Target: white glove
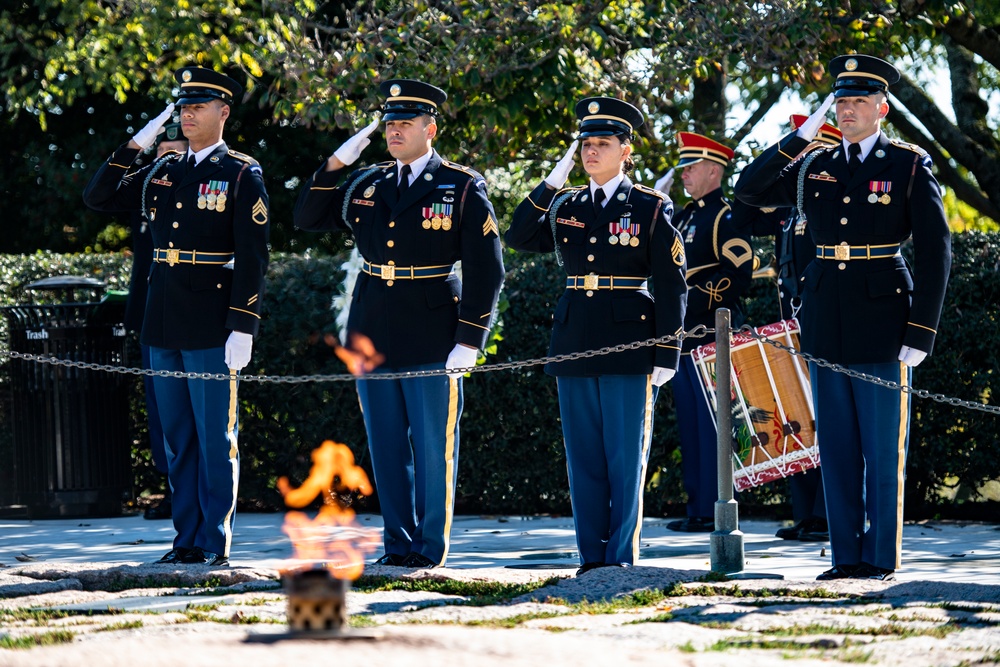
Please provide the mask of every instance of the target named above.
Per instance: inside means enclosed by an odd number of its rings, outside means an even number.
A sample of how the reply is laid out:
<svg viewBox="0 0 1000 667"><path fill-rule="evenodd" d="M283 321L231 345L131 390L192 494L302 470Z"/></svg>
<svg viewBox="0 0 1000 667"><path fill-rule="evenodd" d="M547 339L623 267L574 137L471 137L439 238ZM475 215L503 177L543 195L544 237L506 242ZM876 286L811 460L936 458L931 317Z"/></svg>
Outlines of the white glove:
<svg viewBox="0 0 1000 667"><path fill-rule="evenodd" d="M241 370L249 363L251 356L253 340L253 335L237 331L232 331L225 345L225 362L231 370Z"/></svg>
<svg viewBox="0 0 1000 667"><path fill-rule="evenodd" d="M672 168L654 184L654 189L661 193L669 196L669 192L674 180L675 169Z"/></svg>
<svg viewBox="0 0 1000 667"><path fill-rule="evenodd" d="M656 366L653 370L651 378L651 381L654 386L659 387L666 383L674 376L676 372L675 370Z"/></svg>
<svg viewBox="0 0 1000 667"><path fill-rule="evenodd" d="M447 358L446 365L446 370L470 368L475 366L478 358L478 350L457 343ZM459 378L465 373L464 372L448 373L450 378Z"/></svg>
<svg viewBox="0 0 1000 667"><path fill-rule="evenodd" d="M826 121L826 114L835 99L833 93L830 93L821 106L802 124L797 131L797 135L807 141L812 141L815 137L821 127Z"/></svg>
<svg viewBox="0 0 1000 667"><path fill-rule="evenodd" d="M346 166L351 165L359 158L361 153L370 143L369 135L377 129L380 122L380 118L376 118L373 122L358 132L342 144L333 154Z"/></svg>
<svg viewBox="0 0 1000 667"><path fill-rule="evenodd" d="M903 345L899 353L898 360L910 367L916 367L926 358L927 354L926 352Z"/></svg>
<svg viewBox="0 0 1000 667"><path fill-rule="evenodd" d="M564 186L575 163L575 156L579 141L574 139L565 155L556 164L549 174L544 180L546 184L558 190Z"/></svg>
<svg viewBox="0 0 1000 667"><path fill-rule="evenodd" d="M170 102L166 107L164 111L150 121L141 129L133 135L132 139L140 148L144 150L152 146L158 136L163 130L164 125L170 117L175 107L174 103Z"/></svg>

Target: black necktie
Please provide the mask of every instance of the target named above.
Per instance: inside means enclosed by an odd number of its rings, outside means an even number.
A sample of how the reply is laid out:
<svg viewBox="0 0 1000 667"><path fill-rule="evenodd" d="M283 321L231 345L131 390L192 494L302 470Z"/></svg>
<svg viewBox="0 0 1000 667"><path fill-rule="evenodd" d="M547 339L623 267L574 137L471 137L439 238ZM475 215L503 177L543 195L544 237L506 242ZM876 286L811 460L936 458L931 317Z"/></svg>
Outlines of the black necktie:
<svg viewBox="0 0 1000 667"><path fill-rule="evenodd" d="M403 166L400 172L400 180L398 186L398 191L400 196L405 194L409 186L409 177L411 173L411 168L408 164Z"/></svg>
<svg viewBox="0 0 1000 667"><path fill-rule="evenodd" d="M593 196L593 201L594 205L595 213L599 215L603 207L602 204L605 198L605 192L602 188L598 188Z"/></svg>
<svg viewBox="0 0 1000 667"><path fill-rule="evenodd" d="M189 156L188 163L188 170L189 172L194 170L196 166L196 160L194 155L193 154Z"/></svg>
<svg viewBox="0 0 1000 667"><path fill-rule="evenodd" d="M858 143L850 143L848 149L849 158L848 163L849 170L852 175L859 169L862 163L860 158L861 148Z"/></svg>

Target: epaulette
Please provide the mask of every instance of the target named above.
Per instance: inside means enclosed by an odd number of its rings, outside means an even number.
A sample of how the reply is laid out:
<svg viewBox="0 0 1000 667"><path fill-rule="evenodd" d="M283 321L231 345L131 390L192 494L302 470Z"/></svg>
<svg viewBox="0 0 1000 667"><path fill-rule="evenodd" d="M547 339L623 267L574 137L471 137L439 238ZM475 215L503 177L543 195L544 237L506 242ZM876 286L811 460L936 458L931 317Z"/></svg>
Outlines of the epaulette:
<svg viewBox="0 0 1000 667"><path fill-rule="evenodd" d="M255 166L260 167L259 163L255 159L248 155L229 149L228 151L228 155L248 164L252 167Z"/></svg>
<svg viewBox="0 0 1000 667"><path fill-rule="evenodd" d="M916 153L921 156L925 156L929 155L926 150L922 149L920 146L896 139L890 139L890 143L894 146Z"/></svg>
<svg viewBox="0 0 1000 667"><path fill-rule="evenodd" d="M442 166L458 171L462 172L472 177L474 181L485 180L484 177L474 170L470 168L446 160L442 160Z"/></svg>
<svg viewBox="0 0 1000 667"><path fill-rule="evenodd" d="M175 159L184 157L184 153L173 149L169 149L163 153L161 157L166 156L176 157Z"/></svg>
<svg viewBox="0 0 1000 667"><path fill-rule="evenodd" d="M659 191L639 183L634 183L633 187L641 192L652 195L661 199L665 200L669 198L663 193Z"/></svg>

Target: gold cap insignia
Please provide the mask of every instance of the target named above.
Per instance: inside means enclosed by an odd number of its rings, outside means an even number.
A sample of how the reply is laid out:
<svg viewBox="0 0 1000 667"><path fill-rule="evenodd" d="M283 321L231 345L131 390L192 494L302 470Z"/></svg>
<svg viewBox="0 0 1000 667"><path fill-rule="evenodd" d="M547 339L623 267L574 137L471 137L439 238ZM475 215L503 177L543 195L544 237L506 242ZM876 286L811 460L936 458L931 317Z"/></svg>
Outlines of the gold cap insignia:
<svg viewBox="0 0 1000 667"><path fill-rule="evenodd" d="M852 72L856 70L858 66L857 59L851 58L846 61L845 65L845 69Z"/></svg>
<svg viewBox="0 0 1000 667"><path fill-rule="evenodd" d="M185 70L182 74L182 81L184 82L188 82L192 79L192 75L190 71L189 70Z"/></svg>
<svg viewBox="0 0 1000 667"><path fill-rule="evenodd" d="M397 84L393 84L390 89L390 93L393 97L398 96L399 96L401 92L401 87Z"/></svg>
<svg viewBox="0 0 1000 667"><path fill-rule="evenodd" d="M599 102L591 102L588 106L588 113L594 114L598 112L600 108Z"/></svg>

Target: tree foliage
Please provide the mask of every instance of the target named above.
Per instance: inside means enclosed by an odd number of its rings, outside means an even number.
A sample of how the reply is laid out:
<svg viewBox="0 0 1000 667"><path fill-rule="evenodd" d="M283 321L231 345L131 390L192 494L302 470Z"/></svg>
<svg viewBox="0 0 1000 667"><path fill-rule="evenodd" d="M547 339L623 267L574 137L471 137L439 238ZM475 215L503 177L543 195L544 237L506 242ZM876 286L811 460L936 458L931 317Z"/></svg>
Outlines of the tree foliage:
<svg viewBox="0 0 1000 667"><path fill-rule="evenodd" d="M674 164L676 131L691 130L721 135L733 145L739 143L788 88L803 96L805 110L831 85L824 64L835 54L856 51L891 58L903 69L904 79L893 91L892 131L930 150L941 178L964 203L995 219L1000 217L1000 146L987 98L997 89L1000 58L1000 7L983 0L936 4L914 0L866 3L837 0L779 0L767 3L612 0L608 2L461 0L456 2L373 0L350 3L309 0L14 0L0 10L0 79L3 89L2 187L30 229L22 229L16 243L6 240L3 250L70 249L92 246L104 220L81 211L76 194L96 163L171 96L174 69L192 62L234 72L247 83L246 102L238 112L240 148L263 162L269 183L281 185L274 211L289 213L296 184L351 131L367 122L379 102L376 84L393 76L431 80L449 91L439 141L440 151L486 172L512 172L510 199L515 201L565 149L575 130L574 103L585 95L618 95L646 109L649 120L638 138L638 179L649 181ZM927 78L948 71L951 100L930 98ZM745 124L733 121L730 98L753 111ZM280 247L295 247L297 236L283 225L274 239ZM364 159L383 157L374 146Z"/></svg>

